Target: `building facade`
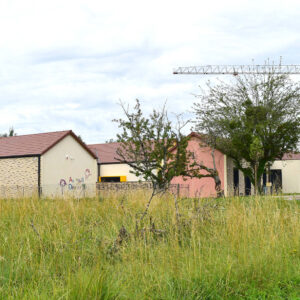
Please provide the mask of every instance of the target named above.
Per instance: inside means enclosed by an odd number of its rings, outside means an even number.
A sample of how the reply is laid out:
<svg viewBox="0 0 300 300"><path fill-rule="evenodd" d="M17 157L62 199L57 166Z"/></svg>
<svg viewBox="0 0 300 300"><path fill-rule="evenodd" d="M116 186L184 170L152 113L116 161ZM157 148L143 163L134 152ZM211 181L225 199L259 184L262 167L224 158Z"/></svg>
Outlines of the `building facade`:
<svg viewBox="0 0 300 300"><path fill-rule="evenodd" d="M196 162L200 163L209 168L214 168L213 157L214 155L215 165L221 181L221 187L224 192L225 196L232 196L237 195L241 196L254 194L254 188L248 177L245 177L243 173L235 167L233 160L222 153L216 150L212 153L212 149L208 147L201 142L201 135L195 133L191 133L189 143L187 148L192 154ZM98 159L98 182L129 182L142 181L143 179L137 177L131 173L132 169L128 165L121 163L117 155L118 143L108 143L104 144L96 144L87 146L95 153ZM273 193L300 193L300 154L294 154L292 155L285 155L282 160L275 161L271 167L270 174L272 186L271 188ZM214 179L210 177L205 177L200 179L194 178L184 178L180 176L173 179L171 183L173 184L189 186L188 196L193 197L212 197L216 196L215 183ZM266 173L261 180L265 190L266 184ZM201 173L207 174L206 170Z"/></svg>
<svg viewBox="0 0 300 300"><path fill-rule="evenodd" d="M114 142L112 143L94 144L88 145L89 149L96 155L98 164L98 182L133 182L143 180L143 179L136 176L132 173L132 168L127 164L120 162L120 159L117 154L117 150L120 143Z"/></svg>
<svg viewBox="0 0 300 300"><path fill-rule="evenodd" d="M19 136L0 138L0 196L4 197L25 196L30 196L34 194L41 196L59 196L69 194L73 194L77 196L84 196L95 192L95 184L97 180L97 162L96 157L92 151L80 141L70 129L69 131L65 131L36 134Z"/></svg>
<svg viewBox="0 0 300 300"><path fill-rule="evenodd" d="M300 154L287 154L280 160L276 160L271 167L271 178L274 184L274 190L278 186L282 186L282 193L300 193Z"/></svg>

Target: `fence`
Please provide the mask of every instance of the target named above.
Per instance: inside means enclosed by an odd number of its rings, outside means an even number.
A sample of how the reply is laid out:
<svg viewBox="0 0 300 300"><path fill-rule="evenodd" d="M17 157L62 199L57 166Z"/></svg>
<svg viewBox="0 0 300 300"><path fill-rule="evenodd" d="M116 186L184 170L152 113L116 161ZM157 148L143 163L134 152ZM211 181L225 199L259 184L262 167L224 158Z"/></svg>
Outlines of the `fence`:
<svg viewBox="0 0 300 300"><path fill-rule="evenodd" d="M4 185L0 186L0 197L1 199L14 198L34 197L38 197L39 195L39 189L37 185L21 186L18 185L14 186L2 186Z"/></svg>
<svg viewBox="0 0 300 300"><path fill-rule="evenodd" d="M69 197L76 198L88 197L92 197L96 195L96 184L78 184L62 186L58 184L52 184L48 185L44 185L39 187L38 185L22 186L17 185L15 186L0 186L0 199L16 198L37 197L54 197L65 198Z"/></svg>
<svg viewBox="0 0 300 300"><path fill-rule="evenodd" d="M94 184L88 184L76 183L78 184L61 185L57 184L51 185L45 185L41 186L40 191L40 195L46 197L60 197L65 198L70 197L74 198L93 197L96 195L96 185Z"/></svg>
<svg viewBox="0 0 300 300"><path fill-rule="evenodd" d="M85 184L64 185L64 186L57 184L44 185L39 187L37 185L23 186L15 185L17 186L0 186L0 199L32 197L53 197L66 198L70 197L74 198L93 197L97 195L101 195L105 196L111 193L122 193L133 192L138 190L143 191L152 191L152 186L151 182L120 182L118 183L107 183ZM189 185L177 184L170 184L169 190L171 193L183 197L189 197Z"/></svg>

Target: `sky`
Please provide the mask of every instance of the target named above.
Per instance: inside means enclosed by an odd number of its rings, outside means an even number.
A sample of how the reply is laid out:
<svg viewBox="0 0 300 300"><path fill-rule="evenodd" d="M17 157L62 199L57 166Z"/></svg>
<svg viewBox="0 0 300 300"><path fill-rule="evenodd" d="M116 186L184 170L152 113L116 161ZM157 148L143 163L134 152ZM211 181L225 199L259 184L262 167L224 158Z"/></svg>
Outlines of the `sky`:
<svg viewBox="0 0 300 300"><path fill-rule="evenodd" d="M114 138L119 129L112 119L123 117L119 101L133 105L136 98L140 100L143 110L147 115L153 108L160 109L167 100L167 110L172 115L184 112L185 118L193 118L192 107L194 102L199 101L195 95L200 93L200 87L210 78L197 75L172 75L173 68L180 66L239 64L263 63L267 59L278 62L281 55L284 64L300 64L300 0L274 0L247 1L239 0L184 1L154 0L150 1L54 0L0 0L0 133L7 132L12 125L18 134L27 134L71 129L87 143L101 143Z"/></svg>

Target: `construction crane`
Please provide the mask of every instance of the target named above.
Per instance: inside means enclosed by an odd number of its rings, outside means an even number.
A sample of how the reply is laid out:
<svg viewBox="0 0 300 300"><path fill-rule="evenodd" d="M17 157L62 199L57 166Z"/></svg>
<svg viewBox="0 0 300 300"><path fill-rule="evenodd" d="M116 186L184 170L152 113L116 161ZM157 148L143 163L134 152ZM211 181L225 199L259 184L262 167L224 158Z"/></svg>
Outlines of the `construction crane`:
<svg viewBox="0 0 300 300"><path fill-rule="evenodd" d="M236 76L240 74L269 74L267 73L281 74L300 75L300 65L282 65L280 64L278 65L272 64L256 65L210 65L183 67L179 67L173 70L173 74L188 75L221 75L219 74L228 75L232 75Z"/></svg>

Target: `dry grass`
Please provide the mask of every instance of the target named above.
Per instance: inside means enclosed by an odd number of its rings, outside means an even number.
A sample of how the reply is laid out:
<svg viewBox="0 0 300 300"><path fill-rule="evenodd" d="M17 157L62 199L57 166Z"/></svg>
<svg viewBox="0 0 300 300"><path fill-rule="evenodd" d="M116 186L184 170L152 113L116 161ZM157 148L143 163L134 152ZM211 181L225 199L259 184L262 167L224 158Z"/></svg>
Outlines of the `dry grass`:
<svg viewBox="0 0 300 300"><path fill-rule="evenodd" d="M143 209L148 196L140 192L121 196L114 195L98 198L77 200L43 199L0 200L0 294L2 299L215 299L300 299L300 206L297 202L268 198L235 198L219 200L199 200L183 199L179 200L180 220L176 222L173 197L154 198L149 214L136 234L136 220ZM115 242L122 225L131 234L115 247ZM153 224L159 232L151 231Z"/></svg>

